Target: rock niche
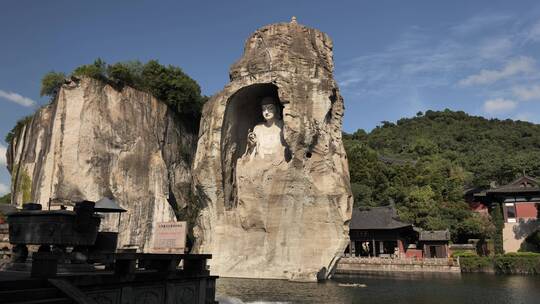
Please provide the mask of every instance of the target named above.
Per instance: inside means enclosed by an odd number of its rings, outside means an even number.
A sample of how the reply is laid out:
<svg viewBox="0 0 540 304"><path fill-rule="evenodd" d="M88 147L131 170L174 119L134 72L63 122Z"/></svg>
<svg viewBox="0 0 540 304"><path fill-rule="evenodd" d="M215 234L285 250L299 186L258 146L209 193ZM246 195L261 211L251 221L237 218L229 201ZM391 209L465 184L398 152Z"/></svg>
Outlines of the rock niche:
<svg viewBox="0 0 540 304"><path fill-rule="evenodd" d="M333 76L333 64L332 41L325 33L299 24L294 19L289 23L272 24L259 29L246 41L243 57L230 68L230 84L207 102L203 110L196 153L193 165L193 191L198 198L201 208L194 232L196 238L195 251L199 253L212 253L211 268L216 275L231 277L264 278L312 281L325 278L348 243L348 225L351 215L352 200L347 159L342 142L342 123L344 104Z"/></svg>

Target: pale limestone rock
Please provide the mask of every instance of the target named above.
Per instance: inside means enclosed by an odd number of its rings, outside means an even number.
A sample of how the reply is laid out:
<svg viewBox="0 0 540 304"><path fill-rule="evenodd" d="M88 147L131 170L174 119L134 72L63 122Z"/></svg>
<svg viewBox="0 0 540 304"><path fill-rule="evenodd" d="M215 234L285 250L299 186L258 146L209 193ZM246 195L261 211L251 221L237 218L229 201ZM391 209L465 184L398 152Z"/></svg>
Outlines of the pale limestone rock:
<svg viewBox="0 0 540 304"><path fill-rule="evenodd" d="M213 253L211 271L222 276L258 278L276 278L307 281L312 281L332 267L348 243L348 225L351 215L352 199L347 162L341 136L343 101L333 77L332 43L327 34L292 22L271 25L259 29L247 40L243 57L231 67L230 76L231 82L220 92L211 98L204 107L197 149L193 167L194 190L202 207L194 232L197 239L195 252ZM260 158L245 159L249 154L248 133L265 121L261 115L261 100L268 96L278 99L282 110L283 123L282 130L284 153L282 162Z"/></svg>
<svg viewBox="0 0 540 304"><path fill-rule="evenodd" d="M175 220L174 208L185 208L191 184L191 161L195 146L195 135L166 105L150 95L128 87L118 90L97 80L83 78L64 85L53 102L37 112L10 146L8 153L8 165L13 178L12 190L14 203L20 205L29 199L47 208L51 199L52 208L58 208L59 204L66 203L70 200L87 200L96 201L105 196L113 196L128 212L123 214L120 228L119 247L126 245L135 245L147 253L152 247L152 232L156 222ZM116 231L118 215L111 215L102 222L102 227Z"/></svg>

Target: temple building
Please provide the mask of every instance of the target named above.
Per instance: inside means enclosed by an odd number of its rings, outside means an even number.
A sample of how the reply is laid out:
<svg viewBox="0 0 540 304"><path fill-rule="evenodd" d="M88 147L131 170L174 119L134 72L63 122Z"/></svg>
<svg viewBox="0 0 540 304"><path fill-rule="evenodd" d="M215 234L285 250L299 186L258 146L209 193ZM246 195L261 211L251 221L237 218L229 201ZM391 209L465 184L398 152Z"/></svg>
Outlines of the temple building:
<svg viewBox="0 0 540 304"><path fill-rule="evenodd" d="M444 258L450 256L449 248L450 234L449 230L430 231L420 230L419 233L418 246L423 252L423 256L427 258Z"/></svg>
<svg viewBox="0 0 540 304"><path fill-rule="evenodd" d="M498 203L501 207L505 223L503 230L503 248L505 252L517 252L524 244L525 239L531 234L540 229L540 221L538 218L540 207L540 182L533 178L525 175L510 183L499 187L494 187L490 189L474 194L474 202L469 204L477 211L487 210L488 208L492 208Z"/></svg>
<svg viewBox="0 0 540 304"><path fill-rule="evenodd" d="M353 209L352 217L349 227L350 243L345 252L346 255L364 257L408 258L445 258L449 256L448 243L450 239L450 234L448 230L442 231L425 231L398 219L396 211L392 206L387 207L375 207L367 209L363 209L357 208Z"/></svg>

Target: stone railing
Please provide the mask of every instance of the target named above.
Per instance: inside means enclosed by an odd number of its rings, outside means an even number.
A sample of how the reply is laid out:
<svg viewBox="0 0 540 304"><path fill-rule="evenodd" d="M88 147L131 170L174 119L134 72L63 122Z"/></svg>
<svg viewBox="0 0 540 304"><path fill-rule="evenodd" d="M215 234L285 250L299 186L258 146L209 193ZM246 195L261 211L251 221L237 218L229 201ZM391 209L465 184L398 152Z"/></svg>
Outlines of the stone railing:
<svg viewBox="0 0 540 304"><path fill-rule="evenodd" d="M438 266L459 266L458 261L452 258L426 258L422 259L408 258L391 258L369 257L343 257L340 259L340 263L347 264L358 264L381 265L415 265Z"/></svg>
<svg viewBox="0 0 540 304"><path fill-rule="evenodd" d="M370 258L364 257L342 257L338 263L336 270L336 274L356 274L368 272L402 273L407 272L430 272L434 273L438 272L453 273L460 273L459 261L449 258L427 258L423 259L405 258L386 258L374 257Z"/></svg>

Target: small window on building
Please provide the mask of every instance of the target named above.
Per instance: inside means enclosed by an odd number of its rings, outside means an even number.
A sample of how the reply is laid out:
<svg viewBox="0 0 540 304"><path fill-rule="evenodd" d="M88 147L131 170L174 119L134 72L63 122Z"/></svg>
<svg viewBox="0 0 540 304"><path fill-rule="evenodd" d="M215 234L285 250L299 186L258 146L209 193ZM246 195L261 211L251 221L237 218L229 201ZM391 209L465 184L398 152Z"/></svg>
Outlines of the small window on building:
<svg viewBox="0 0 540 304"><path fill-rule="evenodd" d="M516 208L514 203L507 203L505 204L506 210L506 214L507 222L512 223L516 222Z"/></svg>

